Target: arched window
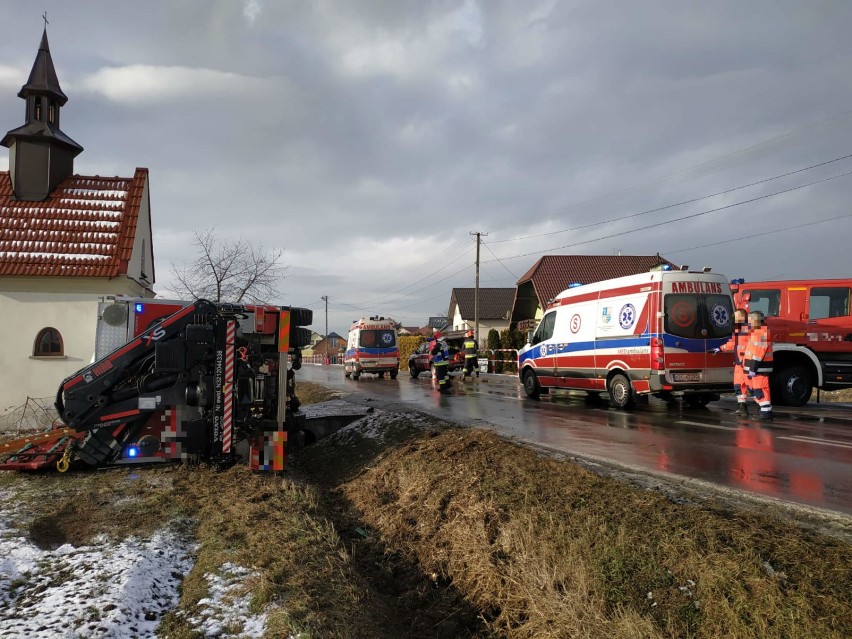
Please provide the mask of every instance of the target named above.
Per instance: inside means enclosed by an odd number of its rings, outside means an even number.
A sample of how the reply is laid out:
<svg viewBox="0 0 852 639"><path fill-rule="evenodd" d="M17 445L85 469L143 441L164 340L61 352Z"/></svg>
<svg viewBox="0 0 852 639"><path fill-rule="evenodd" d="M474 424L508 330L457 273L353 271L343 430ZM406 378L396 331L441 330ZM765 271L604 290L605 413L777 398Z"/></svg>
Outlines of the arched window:
<svg viewBox="0 0 852 639"><path fill-rule="evenodd" d="M49 327L41 330L36 337L33 351L33 355L38 357L59 356L64 356L64 348L62 338L60 332L54 328Z"/></svg>

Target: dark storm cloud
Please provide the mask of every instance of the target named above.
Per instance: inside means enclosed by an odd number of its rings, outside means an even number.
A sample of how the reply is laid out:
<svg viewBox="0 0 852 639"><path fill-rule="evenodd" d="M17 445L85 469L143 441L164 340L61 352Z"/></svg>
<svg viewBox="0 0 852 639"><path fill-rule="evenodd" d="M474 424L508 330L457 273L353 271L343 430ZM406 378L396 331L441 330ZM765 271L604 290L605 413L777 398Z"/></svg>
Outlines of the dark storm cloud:
<svg viewBox="0 0 852 639"><path fill-rule="evenodd" d="M672 259L745 277L846 276L852 268L846 247L850 219L738 242L728 240L843 214L852 181L845 178L750 204L644 230L638 228L729 204L852 169L850 161L678 208L589 228L509 242L505 241L604 221L753 182L851 152L852 90L847 79L852 49L847 33L852 11L848 2L673 3L669 2L325 2L201 1L129 3L94 1L76 6L48 1L50 41L60 80L71 101L63 112L63 129L87 149L75 165L81 173L130 174L135 166L149 167L160 289L167 287L168 264L185 256L192 229L215 226L220 233L240 235L271 248L285 248L290 271L281 288L289 303L308 303L328 294L333 329L341 333L357 308L398 315L411 325L447 306L450 287L473 284L471 229L489 232L481 277L491 285L511 286L545 249L599 254L673 252ZM40 12L17 2L1 2L5 25L15 25L0 44L0 117L9 130L20 123L24 104L14 97L32 63L41 29Z"/></svg>

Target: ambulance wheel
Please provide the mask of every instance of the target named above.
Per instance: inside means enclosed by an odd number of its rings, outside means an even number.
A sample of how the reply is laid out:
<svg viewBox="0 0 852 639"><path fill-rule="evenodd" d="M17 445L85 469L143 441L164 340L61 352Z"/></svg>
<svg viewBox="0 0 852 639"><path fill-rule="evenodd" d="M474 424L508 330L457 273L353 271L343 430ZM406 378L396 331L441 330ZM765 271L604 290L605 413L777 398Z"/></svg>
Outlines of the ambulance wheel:
<svg viewBox="0 0 852 639"><path fill-rule="evenodd" d="M412 378L416 378L419 376L419 372L415 364L410 362L409 367L409 371L410 375Z"/></svg>
<svg viewBox="0 0 852 639"><path fill-rule="evenodd" d="M344 374L345 378L349 378L350 376L350 372L346 371L344 371Z"/></svg>
<svg viewBox="0 0 852 639"><path fill-rule="evenodd" d="M538 398L541 393L541 388L536 375L532 369L527 369L524 374L523 379L523 385L526 395L531 398Z"/></svg>
<svg viewBox="0 0 852 639"><path fill-rule="evenodd" d="M360 373L356 372L353 371L351 374L351 379L356 381L359 379L360 375Z"/></svg>
<svg viewBox="0 0 852 639"><path fill-rule="evenodd" d="M771 393L776 404L797 407L804 406L811 398L813 383L807 370L800 366L791 366L782 369L773 376Z"/></svg>
<svg viewBox="0 0 852 639"><path fill-rule="evenodd" d="M398 374L398 370L393 370L389 372L390 379L394 380L397 378Z"/></svg>
<svg viewBox="0 0 852 639"><path fill-rule="evenodd" d="M632 386L629 380L625 375L618 373L613 376L609 381L607 386L608 390L610 404L616 408L623 409L628 408L633 405L634 399Z"/></svg>

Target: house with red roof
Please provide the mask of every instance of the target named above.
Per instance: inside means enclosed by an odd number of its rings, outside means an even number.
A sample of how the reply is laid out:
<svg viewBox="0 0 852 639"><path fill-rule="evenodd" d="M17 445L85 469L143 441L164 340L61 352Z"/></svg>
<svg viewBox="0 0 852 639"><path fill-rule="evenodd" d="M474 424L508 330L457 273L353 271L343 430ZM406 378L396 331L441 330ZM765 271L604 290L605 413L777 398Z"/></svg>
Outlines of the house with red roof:
<svg viewBox="0 0 852 639"><path fill-rule="evenodd" d="M93 360L99 299L115 295L153 297L154 272L148 170L138 167L130 178L74 175L74 159L84 149L60 129L61 110L69 98L60 89L45 30L29 77L17 95L26 102L25 124L6 133L0 143L9 149L9 171L0 171L0 363L0 415L31 398L53 397L62 380Z"/></svg>
<svg viewBox="0 0 852 639"><path fill-rule="evenodd" d="M546 255L539 259L518 281L511 313L511 322L519 330L523 331L535 328L549 302L573 283L587 284L604 280L647 272L653 268L664 264L675 265L659 255Z"/></svg>

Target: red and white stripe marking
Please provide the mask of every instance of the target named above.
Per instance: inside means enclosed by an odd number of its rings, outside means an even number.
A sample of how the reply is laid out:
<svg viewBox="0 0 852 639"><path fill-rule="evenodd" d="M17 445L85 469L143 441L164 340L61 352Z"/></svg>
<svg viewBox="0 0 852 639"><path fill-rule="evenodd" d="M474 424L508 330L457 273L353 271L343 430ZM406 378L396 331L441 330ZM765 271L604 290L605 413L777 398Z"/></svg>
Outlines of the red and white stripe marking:
<svg viewBox="0 0 852 639"><path fill-rule="evenodd" d="M230 452L232 444L233 400L233 392L235 343L236 321L228 321L226 327L225 373L224 374L224 405L223 430L222 453L226 454Z"/></svg>

